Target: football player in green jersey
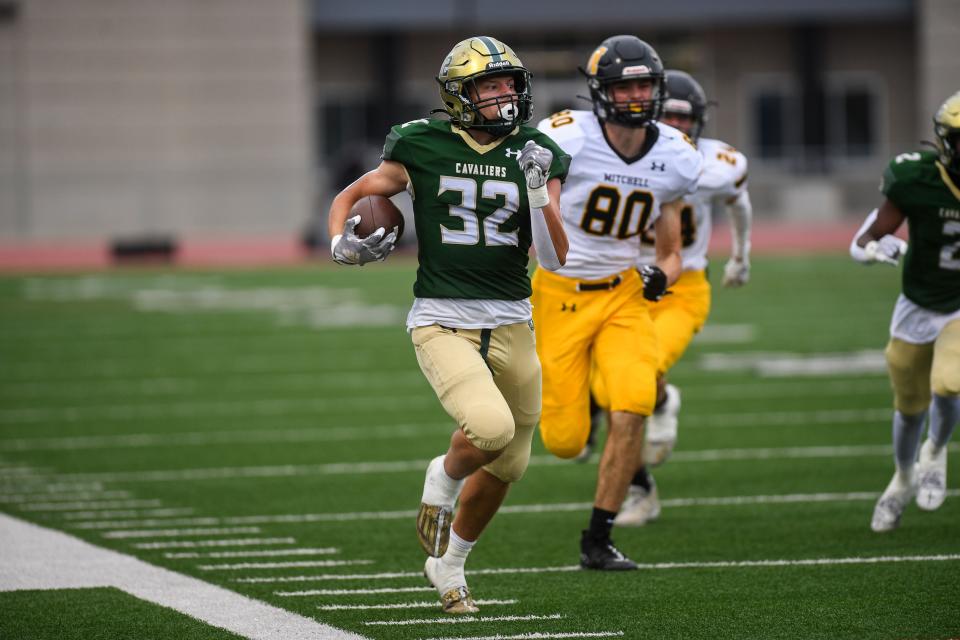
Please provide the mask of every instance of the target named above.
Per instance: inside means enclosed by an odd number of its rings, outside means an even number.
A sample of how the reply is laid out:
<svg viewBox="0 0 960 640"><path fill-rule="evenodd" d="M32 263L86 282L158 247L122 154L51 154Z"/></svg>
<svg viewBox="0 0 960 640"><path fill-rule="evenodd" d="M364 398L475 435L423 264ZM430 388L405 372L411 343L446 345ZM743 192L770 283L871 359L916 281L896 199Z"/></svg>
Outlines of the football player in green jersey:
<svg viewBox="0 0 960 640"><path fill-rule="evenodd" d="M896 266L904 254L902 289L893 313L886 355L894 396L893 438L896 472L877 503L870 523L874 532L890 531L898 526L904 508L915 497L920 509L935 510L943 503L946 493L947 444L960 418L960 92L956 93L941 106L934 118L937 151L904 153L893 158L884 175L881 190L887 199L867 219L849 247L853 258L862 263L882 262ZM910 245L892 235L906 219L908 225ZM923 427L929 415L928 439L920 446Z"/></svg>
<svg viewBox="0 0 960 640"><path fill-rule="evenodd" d="M347 219L352 205L363 196L376 194L388 197L407 189L413 198L419 265L414 290L415 299L407 320L418 362L447 412L458 423L446 454L430 461L417 519L417 536L428 557L423 571L439 593L444 612L471 613L478 610L465 582L464 565L468 553L503 501L510 484L520 479L528 463L533 433L541 412L541 371L534 344L527 265L530 245L534 244L541 266L558 270L564 263L568 244L560 216L559 193L570 159L550 138L525 124L531 117L530 75L511 49L494 38L479 35L458 43L444 60L438 79L446 120L416 120L393 127L385 143L381 165L344 189L334 200L329 215L333 260L347 265L382 260L392 251L395 233L381 228L363 240L354 234L357 218Z"/></svg>

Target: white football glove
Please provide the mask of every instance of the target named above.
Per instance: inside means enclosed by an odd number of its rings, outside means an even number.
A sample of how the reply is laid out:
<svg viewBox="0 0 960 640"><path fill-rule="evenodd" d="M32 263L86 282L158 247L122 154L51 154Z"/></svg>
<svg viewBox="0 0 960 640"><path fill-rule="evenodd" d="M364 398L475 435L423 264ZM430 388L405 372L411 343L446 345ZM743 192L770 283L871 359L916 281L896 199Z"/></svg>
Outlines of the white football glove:
<svg viewBox="0 0 960 640"><path fill-rule="evenodd" d="M553 153L548 149L537 144L533 140L528 140L522 150L518 159L519 166L524 172L526 178L529 207L533 209L541 209L549 205L549 197L546 187L546 182L549 177L550 167L553 161Z"/></svg>
<svg viewBox="0 0 960 640"><path fill-rule="evenodd" d="M730 258L724 267L723 286L733 288L739 287L745 285L749 281L750 271L750 265L749 258L745 257L739 260L734 258Z"/></svg>
<svg viewBox="0 0 960 640"><path fill-rule="evenodd" d="M341 264L350 265L362 265L371 262L384 260L394 248L397 237L397 227L385 236L385 229L381 227L367 237L362 239L357 236L354 231L361 218L357 215L345 220L343 233L333 237L331 243L331 251L333 260Z"/></svg>
<svg viewBox="0 0 960 640"><path fill-rule="evenodd" d="M876 262L880 262L894 266L898 266L900 257L906 252L907 247L907 243L903 240L895 236L887 234L878 240L872 240L862 247L862 252L852 252L854 258L862 263L869 264Z"/></svg>

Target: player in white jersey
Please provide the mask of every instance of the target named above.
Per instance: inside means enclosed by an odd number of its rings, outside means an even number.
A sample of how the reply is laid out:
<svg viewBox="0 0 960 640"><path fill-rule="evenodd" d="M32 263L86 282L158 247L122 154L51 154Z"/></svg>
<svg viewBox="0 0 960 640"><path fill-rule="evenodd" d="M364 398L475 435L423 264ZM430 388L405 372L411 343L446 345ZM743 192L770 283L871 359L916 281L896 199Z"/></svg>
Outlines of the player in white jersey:
<svg viewBox="0 0 960 640"><path fill-rule="evenodd" d="M539 268L533 278L533 313L544 386L540 431L545 447L557 456L568 458L578 455L589 434L589 395L592 358L609 391L611 416L607 445L599 465L597 489L590 524L581 537L581 566L588 569L611 570L635 569L637 565L617 550L609 535L630 481L641 462L644 418L652 413L656 397L655 382L659 353L649 308L681 274L680 212L683 197L694 192L703 161L690 140L678 130L655 122L662 102L663 66L653 48L635 36L615 36L604 41L592 54L585 70L594 111L561 111L538 124L572 159L560 200L564 227L570 243L565 266L553 273ZM657 231L656 263L636 270L640 236L651 227Z"/></svg>
<svg viewBox="0 0 960 640"><path fill-rule="evenodd" d="M731 256L725 267L723 282L726 287L740 287L749 280L750 232L752 209L747 189L747 161L744 155L720 140L699 137L706 119L707 98L699 83L684 71L667 70L666 75L666 93L662 121L688 134L695 140L703 160L703 168L696 193L687 198L681 214L681 228L683 273L671 289L672 294L655 304L651 310L660 346L660 358L657 377L658 399L654 413L647 422L644 466L637 471L615 524L626 526L640 526L659 516L660 508L656 484L647 467L661 464L668 457L676 442L680 401L679 389L666 383L666 373L679 359L707 319L711 303L711 290L706 274L708 248L714 215L724 208L730 217L732 232ZM656 258L653 234L643 234L639 265L653 264Z"/></svg>

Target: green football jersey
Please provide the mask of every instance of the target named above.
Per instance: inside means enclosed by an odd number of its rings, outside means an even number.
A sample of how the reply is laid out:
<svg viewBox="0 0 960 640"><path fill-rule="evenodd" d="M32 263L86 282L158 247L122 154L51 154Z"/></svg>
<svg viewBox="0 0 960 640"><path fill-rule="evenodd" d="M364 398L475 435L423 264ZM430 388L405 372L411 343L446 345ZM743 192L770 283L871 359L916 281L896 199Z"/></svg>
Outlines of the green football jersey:
<svg viewBox="0 0 960 640"><path fill-rule="evenodd" d="M960 187L936 158L933 152L902 153L893 159L884 173L881 191L908 218L909 234L909 247L905 257L902 278L904 296L920 306L937 312L948 313L960 309Z"/></svg>
<svg viewBox="0 0 960 640"><path fill-rule="evenodd" d="M525 178L518 164L520 151L529 139L549 149L555 154L549 177L565 178L570 159L551 139L532 127L520 126L510 135L483 147L462 131L453 127L449 121L421 119L393 127L384 145L383 158L401 163L409 174L418 242L419 265L414 290L415 297L518 300L531 296L530 280L527 272L528 254L532 239Z"/></svg>

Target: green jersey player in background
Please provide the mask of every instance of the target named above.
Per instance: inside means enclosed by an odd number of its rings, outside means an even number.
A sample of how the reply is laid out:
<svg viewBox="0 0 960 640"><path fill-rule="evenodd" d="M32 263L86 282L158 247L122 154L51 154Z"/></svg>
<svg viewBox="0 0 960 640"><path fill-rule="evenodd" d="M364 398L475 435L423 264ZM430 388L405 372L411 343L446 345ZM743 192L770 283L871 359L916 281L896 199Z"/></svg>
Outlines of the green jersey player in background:
<svg viewBox="0 0 960 640"><path fill-rule="evenodd" d="M464 565L468 553L503 501L510 484L520 479L529 461L533 433L541 412L541 371L534 344L527 263L531 243L535 246L541 266L556 270L564 264L568 246L559 211L559 194L570 158L544 134L524 124L532 117L531 76L511 49L494 38L479 35L458 43L444 60L437 80L447 119L414 121L393 127L385 142L382 164L344 189L333 201L328 220L334 260L347 265L383 260L392 249L396 235L381 228L363 240L353 232L360 217L349 218L351 207L364 195L392 196L406 189L412 197L419 248L415 298L407 319L418 362L446 411L458 423L446 454L433 459L428 467L417 522L418 541L429 556L423 571L439 593L444 612L472 613L478 610L465 582Z"/></svg>
<svg viewBox="0 0 960 640"><path fill-rule="evenodd" d="M943 503L946 493L947 444L960 417L960 92L956 93L941 106L934 119L937 152L902 153L892 160L884 174L881 190L887 199L867 218L850 247L852 258L864 263L881 262L896 265L905 250L901 292L893 313L886 355L894 396L893 440L896 472L876 505L870 527L879 533L897 528L904 508L915 497L920 509L935 510ZM909 245L892 235L906 219L909 231ZM929 413L928 439L920 446L921 435Z"/></svg>

